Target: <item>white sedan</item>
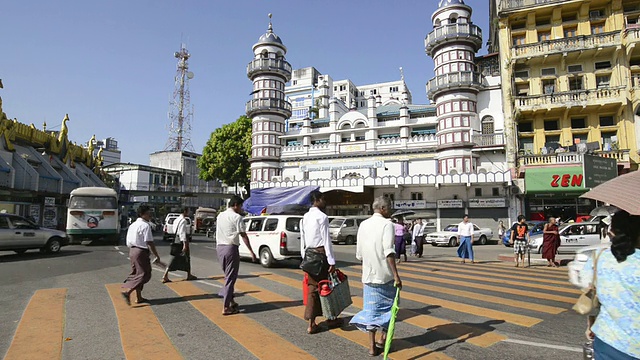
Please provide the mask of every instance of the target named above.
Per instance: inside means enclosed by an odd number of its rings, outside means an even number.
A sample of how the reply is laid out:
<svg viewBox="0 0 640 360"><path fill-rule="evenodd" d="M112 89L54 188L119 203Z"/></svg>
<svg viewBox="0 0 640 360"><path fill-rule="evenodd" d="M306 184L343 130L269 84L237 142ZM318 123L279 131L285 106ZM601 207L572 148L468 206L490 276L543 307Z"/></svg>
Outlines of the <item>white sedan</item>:
<svg viewBox="0 0 640 360"><path fill-rule="evenodd" d="M434 246L443 245L447 245L451 247L459 245L458 234L458 224L449 224L442 231L430 233L425 237L425 242L430 243ZM493 231L488 228L479 228L474 223L474 243L482 245L486 245L488 241L492 239L493 235Z"/></svg>

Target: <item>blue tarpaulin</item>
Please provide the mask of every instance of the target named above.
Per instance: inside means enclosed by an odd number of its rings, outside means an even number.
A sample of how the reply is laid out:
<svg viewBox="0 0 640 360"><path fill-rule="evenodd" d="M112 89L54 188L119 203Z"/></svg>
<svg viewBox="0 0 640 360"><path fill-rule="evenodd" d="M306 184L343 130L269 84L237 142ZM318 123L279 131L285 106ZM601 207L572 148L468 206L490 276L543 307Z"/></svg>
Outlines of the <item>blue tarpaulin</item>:
<svg viewBox="0 0 640 360"><path fill-rule="evenodd" d="M264 210L270 214L277 214L289 211L294 211L294 209L308 208L311 204L310 197L310 193L315 190L319 190L319 186L303 186L299 187L274 188L256 189L251 191L251 196L243 203L243 209L251 214L260 214Z"/></svg>

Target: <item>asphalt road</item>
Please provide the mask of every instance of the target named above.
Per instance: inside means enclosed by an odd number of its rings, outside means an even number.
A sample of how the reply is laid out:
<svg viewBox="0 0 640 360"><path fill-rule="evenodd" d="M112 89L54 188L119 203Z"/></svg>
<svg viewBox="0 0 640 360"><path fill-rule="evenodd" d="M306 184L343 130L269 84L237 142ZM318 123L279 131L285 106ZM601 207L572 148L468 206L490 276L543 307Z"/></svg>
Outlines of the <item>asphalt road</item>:
<svg viewBox="0 0 640 360"><path fill-rule="evenodd" d="M236 289L242 314L228 317L220 316L221 302L215 295L220 287L221 270L217 261L214 242L204 237L195 237L192 253L193 273L202 279L197 281L180 281L184 273L172 274L173 283L161 284L161 270L154 271L152 281L145 287L144 296L152 300L150 305L127 308L116 293L130 269L126 247L78 245L66 247L57 255L48 255L30 251L22 255L0 252L0 298L3 310L0 314L0 355L7 355L6 359L268 359L369 359L365 346L366 335L349 326L313 335L306 335L306 323L302 318L301 274L296 261L285 262L270 270L248 262L241 262L241 277ZM581 347L584 337L584 319L569 309L580 293L567 282L566 268L554 269L539 267L515 269L512 264L497 262L497 255L511 252L501 245L474 246L479 264L460 264L454 257L455 249L426 246L424 259L411 258L400 267L404 285L399 323L396 330L394 359L430 358L435 359L582 359ZM347 319L362 307L362 292L354 246L336 245L334 249L340 267L349 277L354 304L344 312ZM162 259L168 261L169 246L158 239Z"/></svg>

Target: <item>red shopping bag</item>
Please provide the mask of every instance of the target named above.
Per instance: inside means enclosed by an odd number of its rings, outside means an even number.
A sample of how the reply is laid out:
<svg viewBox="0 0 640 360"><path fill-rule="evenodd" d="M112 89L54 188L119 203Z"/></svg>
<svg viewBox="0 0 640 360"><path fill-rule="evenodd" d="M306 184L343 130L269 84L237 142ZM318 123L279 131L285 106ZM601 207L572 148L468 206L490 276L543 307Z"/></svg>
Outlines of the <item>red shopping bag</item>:
<svg viewBox="0 0 640 360"><path fill-rule="evenodd" d="M306 307L307 303L308 295L308 275L305 271L302 284L303 288L302 290L303 296L303 303Z"/></svg>

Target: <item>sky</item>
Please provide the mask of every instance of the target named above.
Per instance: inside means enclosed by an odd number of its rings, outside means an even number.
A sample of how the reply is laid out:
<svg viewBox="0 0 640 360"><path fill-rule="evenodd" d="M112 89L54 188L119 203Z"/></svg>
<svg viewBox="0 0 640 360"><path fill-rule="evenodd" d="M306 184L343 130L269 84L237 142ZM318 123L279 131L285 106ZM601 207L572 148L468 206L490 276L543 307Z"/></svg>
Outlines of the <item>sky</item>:
<svg viewBox="0 0 640 360"><path fill-rule="evenodd" d="M69 114L69 139L77 143L86 143L94 133L99 140L109 137L117 139L124 163L149 164L149 153L165 150L169 136L168 104L173 93L177 62L173 55L184 42L191 54L188 65L195 76L190 82L191 103L194 109L191 137L192 149L200 153L214 130L244 114L253 87L246 75L246 65L253 59L252 46L267 29L269 20L266 14L273 13L273 28L288 49L286 57L294 69L312 66L336 80L350 78L357 86L400 79L399 67L403 67L406 82L413 96L413 104L429 104L424 85L433 75L433 61L424 53L424 38L432 29L431 16L437 7L438 0L326 0L322 1L238 0L120 0L98 1L74 0L10 0L2 3L0 74L5 89L0 89L4 111L8 117L41 129L44 121L48 130L59 130L64 114ZM483 29L485 45L489 34L489 0L465 0L473 9L472 21ZM487 54L486 45L478 54Z"/></svg>

